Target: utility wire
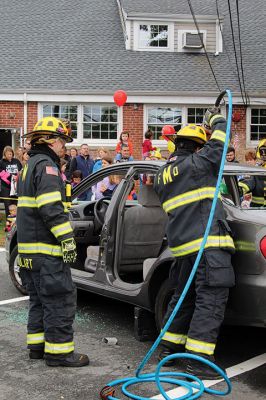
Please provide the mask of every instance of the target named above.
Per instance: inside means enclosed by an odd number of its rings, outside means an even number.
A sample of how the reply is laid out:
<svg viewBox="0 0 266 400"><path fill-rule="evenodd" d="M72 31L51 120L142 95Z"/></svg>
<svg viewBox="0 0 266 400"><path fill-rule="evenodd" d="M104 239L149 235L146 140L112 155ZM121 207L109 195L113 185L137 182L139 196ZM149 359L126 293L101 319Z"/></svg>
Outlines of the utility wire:
<svg viewBox="0 0 266 400"><path fill-rule="evenodd" d="M244 105L246 106L242 86L239 69L237 56L235 39L234 35L234 31L232 17L231 7L230 0L227 0L229 12L230 20L230 24L232 40L233 44L235 59L237 71L237 73L240 89L242 100Z"/></svg>
<svg viewBox="0 0 266 400"><path fill-rule="evenodd" d="M226 44L225 38L223 32L223 30L221 24L221 20L218 3L218 0L216 0L216 11L218 19L219 28L222 38L223 43L223 47L227 56L229 63L231 67L232 71L237 78L237 75L235 70L235 66L232 61L229 55L229 53Z"/></svg>
<svg viewBox="0 0 266 400"><path fill-rule="evenodd" d="M237 19L238 23L238 33L239 45L240 59L240 63L242 79L245 96L246 107L249 103L249 99L248 95L246 91L245 83L245 79L243 65L242 46L241 41L240 22L239 4L239 0L236 0Z"/></svg>
<svg viewBox="0 0 266 400"><path fill-rule="evenodd" d="M189 7L194 21L195 27L196 25L197 32L201 42L201 44L204 50L205 55L207 59L213 76L219 91L221 92L221 89L219 85L218 81L216 77L210 61L210 59L206 50L206 48L203 40L201 36L200 31L195 15L192 5L190 0L187 0L188 2Z"/></svg>

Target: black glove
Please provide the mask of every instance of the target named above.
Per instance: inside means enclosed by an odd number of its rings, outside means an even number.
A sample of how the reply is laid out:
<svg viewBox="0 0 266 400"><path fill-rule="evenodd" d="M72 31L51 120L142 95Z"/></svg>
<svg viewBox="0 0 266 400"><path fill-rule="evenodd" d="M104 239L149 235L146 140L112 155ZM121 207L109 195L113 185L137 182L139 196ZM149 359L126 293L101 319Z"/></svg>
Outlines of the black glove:
<svg viewBox="0 0 266 400"><path fill-rule="evenodd" d="M77 257L76 244L74 239L72 238L68 238L70 239L66 239L61 242L61 246L62 250L63 258L64 263L75 263Z"/></svg>
<svg viewBox="0 0 266 400"><path fill-rule="evenodd" d="M221 108L213 106L215 107L211 107L206 110L203 120L203 125L205 129L211 130L210 121L213 116L220 113L220 109Z"/></svg>

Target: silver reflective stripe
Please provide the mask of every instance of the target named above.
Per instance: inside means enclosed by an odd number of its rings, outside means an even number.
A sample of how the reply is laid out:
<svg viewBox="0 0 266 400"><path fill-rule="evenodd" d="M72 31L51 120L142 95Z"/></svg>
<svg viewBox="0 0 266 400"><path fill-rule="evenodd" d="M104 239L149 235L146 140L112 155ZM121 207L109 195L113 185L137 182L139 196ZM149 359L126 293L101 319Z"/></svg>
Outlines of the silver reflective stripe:
<svg viewBox="0 0 266 400"><path fill-rule="evenodd" d="M44 243L39 242L37 243L18 243L18 252L22 254L36 254L40 253L41 254L45 254L55 256L62 256L61 246L55 245L51 245Z"/></svg>
<svg viewBox="0 0 266 400"><path fill-rule="evenodd" d="M169 247L173 255L177 257L193 253L199 250L200 247L203 239L203 237L187 243L173 248ZM205 245L205 248L212 247L228 247L235 248L232 238L228 235L224 236L209 236Z"/></svg>
<svg viewBox="0 0 266 400"><path fill-rule="evenodd" d="M61 201L62 199L61 193L58 191L53 191L55 192L51 192L40 195L41 196L36 197L36 201L38 205L38 207L58 201Z"/></svg>
<svg viewBox="0 0 266 400"><path fill-rule="evenodd" d="M212 355L214 352L216 346L215 344L206 342L200 341L193 339L187 338L186 345L186 349L196 352L205 354L210 355Z"/></svg>
<svg viewBox="0 0 266 400"><path fill-rule="evenodd" d="M69 222L68 222L57 225L51 228L51 232L53 233L56 238L65 234L73 232L71 226Z"/></svg>
<svg viewBox="0 0 266 400"><path fill-rule="evenodd" d="M31 334L27 334L27 344L37 344L44 343L44 334L42 331L41 333Z"/></svg>
<svg viewBox="0 0 266 400"><path fill-rule="evenodd" d="M174 197L163 203L163 208L165 212L168 212L183 205L202 200L208 198L212 199L214 196L215 191L215 187L204 187L206 188L202 188L191 191L189 191L183 194ZM219 194L219 198L221 197Z"/></svg>
<svg viewBox="0 0 266 400"><path fill-rule="evenodd" d="M34 208L38 207L36 201L35 197L23 196L22 196L18 198L18 207L25 207Z"/></svg>
<svg viewBox="0 0 266 400"><path fill-rule="evenodd" d="M168 332L166 332L162 338L162 340L168 341L177 344L185 344L186 342L187 336L183 334L175 334Z"/></svg>
<svg viewBox="0 0 266 400"><path fill-rule="evenodd" d="M74 342L62 343L53 343L45 342L45 353L58 354L64 353L68 353L74 351Z"/></svg>

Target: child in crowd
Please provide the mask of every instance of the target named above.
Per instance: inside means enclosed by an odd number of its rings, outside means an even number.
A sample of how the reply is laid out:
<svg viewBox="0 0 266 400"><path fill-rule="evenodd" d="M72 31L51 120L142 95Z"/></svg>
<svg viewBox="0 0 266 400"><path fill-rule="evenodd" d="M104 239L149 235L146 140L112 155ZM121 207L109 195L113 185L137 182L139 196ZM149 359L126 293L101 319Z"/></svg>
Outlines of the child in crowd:
<svg viewBox="0 0 266 400"><path fill-rule="evenodd" d="M121 156L121 150L123 145L126 145L129 149L130 156L134 155L133 154L133 145L129 138L129 132L125 131L122 131L120 135L120 139L116 147L116 155L115 159L118 161L120 160Z"/></svg>
<svg viewBox="0 0 266 400"><path fill-rule="evenodd" d="M14 204L12 204L8 206L9 211L9 215L7 217L6 221L5 232L9 232L14 224L16 220L17 206Z"/></svg>
<svg viewBox="0 0 266 400"><path fill-rule="evenodd" d="M256 151L252 149L253 150L248 150L245 154L245 160L247 164L252 165L256 165Z"/></svg>
<svg viewBox="0 0 266 400"><path fill-rule="evenodd" d="M67 179L65 173L67 165L67 161L65 159L61 158L60 159L60 169L62 180L65 182Z"/></svg>
<svg viewBox="0 0 266 400"><path fill-rule="evenodd" d="M97 156L94 162L93 171L92 171L93 173L96 172L102 168L102 158L106 156L110 157L111 155L108 149L104 148L105 147L100 147L97 151Z"/></svg>
<svg viewBox="0 0 266 400"><path fill-rule="evenodd" d="M112 184L110 181L109 177L105 177L102 181L99 181L96 185L92 187L92 193L93 191L92 199L94 200L98 200L105 196L105 191L110 190L112 185ZM112 157L108 156L104 156L102 159L102 168L106 168L107 167L113 163Z"/></svg>
<svg viewBox="0 0 266 400"><path fill-rule="evenodd" d="M156 150L156 147L153 147L152 142L153 137L153 133L149 128L145 133L145 140L143 141L142 148L142 155L144 160L145 158L150 156L150 152Z"/></svg>
<svg viewBox="0 0 266 400"><path fill-rule="evenodd" d="M83 177L82 172L79 170L74 170L71 177L71 185L73 189L75 187L82 181ZM77 200L83 201L87 200L87 192L83 193L77 197Z"/></svg>

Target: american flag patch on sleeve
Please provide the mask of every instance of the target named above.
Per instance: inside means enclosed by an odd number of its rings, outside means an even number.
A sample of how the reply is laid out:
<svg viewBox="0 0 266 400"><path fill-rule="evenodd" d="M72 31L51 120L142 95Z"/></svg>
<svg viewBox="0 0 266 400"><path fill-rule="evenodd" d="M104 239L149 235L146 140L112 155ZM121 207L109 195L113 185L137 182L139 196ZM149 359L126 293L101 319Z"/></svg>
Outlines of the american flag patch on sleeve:
<svg viewBox="0 0 266 400"><path fill-rule="evenodd" d="M59 175L58 170L56 167L48 166L46 166L46 172L48 175L52 175L57 176Z"/></svg>

